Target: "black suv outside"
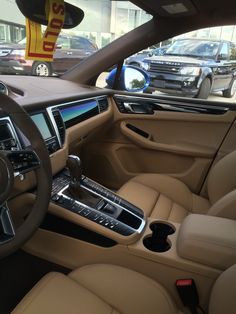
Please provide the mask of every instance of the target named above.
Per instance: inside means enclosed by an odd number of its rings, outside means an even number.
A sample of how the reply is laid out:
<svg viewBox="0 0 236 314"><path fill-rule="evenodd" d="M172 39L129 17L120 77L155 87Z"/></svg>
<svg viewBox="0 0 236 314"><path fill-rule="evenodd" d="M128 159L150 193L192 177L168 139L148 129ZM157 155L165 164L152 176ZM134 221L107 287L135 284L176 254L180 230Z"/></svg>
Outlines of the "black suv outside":
<svg viewBox="0 0 236 314"><path fill-rule="evenodd" d="M168 48L164 56L154 56L149 58L145 58L142 63L142 67L148 72L151 80L149 91L157 90L167 93L207 99L211 92L222 91L224 97L230 98L233 97L236 91L236 47L232 42L220 40L178 39Z"/></svg>

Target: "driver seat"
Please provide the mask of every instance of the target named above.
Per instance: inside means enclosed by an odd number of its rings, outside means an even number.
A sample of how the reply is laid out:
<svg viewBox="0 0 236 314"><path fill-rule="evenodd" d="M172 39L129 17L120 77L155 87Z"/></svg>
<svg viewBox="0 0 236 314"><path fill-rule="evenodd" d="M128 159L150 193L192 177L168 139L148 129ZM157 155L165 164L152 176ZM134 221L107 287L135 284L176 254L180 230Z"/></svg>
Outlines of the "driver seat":
<svg viewBox="0 0 236 314"><path fill-rule="evenodd" d="M12 313L17 314L106 314L177 314L184 313L179 310L169 294L162 286L152 279L134 271L119 266L102 264L83 266L66 276L60 273L50 273L43 277L18 305ZM209 314L235 313L236 303L236 289L234 289L236 282L236 265L234 265L220 275L212 288L209 305Z"/></svg>

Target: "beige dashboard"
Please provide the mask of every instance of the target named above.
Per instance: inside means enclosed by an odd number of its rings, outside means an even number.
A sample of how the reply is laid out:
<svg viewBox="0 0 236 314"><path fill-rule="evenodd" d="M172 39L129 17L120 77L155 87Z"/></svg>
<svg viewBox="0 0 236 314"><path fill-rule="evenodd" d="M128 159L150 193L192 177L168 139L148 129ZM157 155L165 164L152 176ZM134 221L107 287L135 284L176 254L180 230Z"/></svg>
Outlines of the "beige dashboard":
<svg viewBox="0 0 236 314"><path fill-rule="evenodd" d="M58 78L15 76L9 76L3 75L0 78L7 87L9 92L9 96L15 100L19 104L24 107L29 114L42 112L50 120L49 123L54 122L51 108L62 108L64 104L71 105L89 100L95 100L105 98L108 102L107 108L103 111L88 117L66 128L65 133L65 137L58 150L49 152L52 166L53 174L54 175L65 167L69 152L79 152L80 147L84 143L100 128L111 120L113 115L113 109L109 95L111 91L102 89L87 87L89 86L80 86L72 82L63 80ZM24 179L20 178L16 178L14 195L31 190L35 184L34 174L30 173L25 175ZM0 117L4 119L4 114Z"/></svg>

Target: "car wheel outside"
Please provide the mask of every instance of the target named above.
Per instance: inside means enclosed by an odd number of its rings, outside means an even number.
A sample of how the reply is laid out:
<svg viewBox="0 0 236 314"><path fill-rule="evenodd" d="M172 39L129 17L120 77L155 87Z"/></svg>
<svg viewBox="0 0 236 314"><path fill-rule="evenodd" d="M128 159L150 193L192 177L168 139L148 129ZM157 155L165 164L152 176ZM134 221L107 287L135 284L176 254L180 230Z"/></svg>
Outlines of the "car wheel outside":
<svg viewBox="0 0 236 314"><path fill-rule="evenodd" d="M204 79L199 89L199 91L196 97L200 99L207 99L210 93L211 89L211 82L210 77L209 79L208 77Z"/></svg>
<svg viewBox="0 0 236 314"><path fill-rule="evenodd" d="M34 63L32 69L32 74L38 76L51 76L52 74L52 68L50 64L46 62L42 62L38 61Z"/></svg>
<svg viewBox="0 0 236 314"><path fill-rule="evenodd" d="M236 91L236 78L233 78L232 82L231 83L229 88L223 91L223 97L230 98L231 98L235 95Z"/></svg>

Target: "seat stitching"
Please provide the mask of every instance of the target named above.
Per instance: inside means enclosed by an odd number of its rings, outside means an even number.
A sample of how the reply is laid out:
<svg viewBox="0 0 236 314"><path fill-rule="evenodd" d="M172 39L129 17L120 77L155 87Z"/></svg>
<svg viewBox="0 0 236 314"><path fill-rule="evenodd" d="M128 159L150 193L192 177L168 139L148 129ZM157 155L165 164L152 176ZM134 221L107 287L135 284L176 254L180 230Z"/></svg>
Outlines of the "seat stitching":
<svg viewBox="0 0 236 314"><path fill-rule="evenodd" d="M190 210L189 210L192 214L193 210L193 204L194 202L193 197L193 193L191 193L191 205L192 205Z"/></svg>
<svg viewBox="0 0 236 314"><path fill-rule="evenodd" d="M118 311L116 308L112 307L111 311L112 309L111 314L115 311L120 314L122 314L122 312Z"/></svg>
<svg viewBox="0 0 236 314"><path fill-rule="evenodd" d="M160 193L160 191L158 191L158 190L151 187L142 183L140 183L140 182L133 179L133 181L148 188L157 193L161 194L173 202L174 202L178 205L182 207L188 211L192 212L191 211L190 209L186 209L183 205L176 202L169 196L164 193Z"/></svg>
<svg viewBox="0 0 236 314"><path fill-rule="evenodd" d="M157 190L153 190L156 192L157 196L153 207L152 208L151 213L150 211L150 216L151 216L158 202L161 195L161 193L156 191Z"/></svg>
<svg viewBox="0 0 236 314"><path fill-rule="evenodd" d="M98 297L97 293L91 290L85 285L84 285L80 282L76 280L72 277L68 277L76 283L81 286L85 289L89 291L90 293L94 295L99 299L101 300L106 304L110 306L112 311L114 310L114 306L110 304L110 303L99 296ZM88 266L91 266L89 265L85 266L82 267L84 268ZM112 312L110 313L112 314Z"/></svg>
<svg viewBox="0 0 236 314"><path fill-rule="evenodd" d="M167 291L166 291L164 286L161 285L153 279L147 277L150 284L151 285L156 288L158 288L158 290L161 294L167 303L169 308L169 309L173 310L173 306L175 306L176 305L174 301L171 300L170 296ZM104 303L108 304L112 309L116 308L112 305L110 303L99 296L98 297L97 293L91 290L78 281L70 277L70 279L71 279L89 291L97 297L101 299ZM117 309L117 312L121 314L123 313L121 311ZM146 277L144 274L140 273L140 274L142 277ZM88 265L83 267L84 268L91 266L92 265ZM134 270L133 272L135 272ZM176 314L176 311L175 312Z"/></svg>
<svg viewBox="0 0 236 314"><path fill-rule="evenodd" d="M167 217L167 220L169 220L173 207L174 202L172 201L174 200L170 199L171 203L170 209L169 213Z"/></svg>
<svg viewBox="0 0 236 314"><path fill-rule="evenodd" d="M163 195L167 198L171 200L171 201L176 203L178 205L182 207L187 211L190 212L192 212L192 208L190 209L186 209L184 205L181 204L176 202L169 196L164 193L162 193L156 189L145 184L141 182L141 184L137 179L136 181L134 177L132 180L132 181L144 186L150 189L155 192L159 193ZM193 207L193 193L189 192L191 193L191 204Z"/></svg>

